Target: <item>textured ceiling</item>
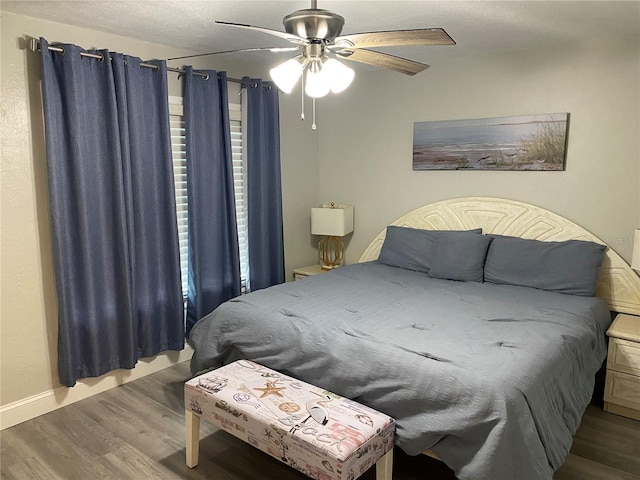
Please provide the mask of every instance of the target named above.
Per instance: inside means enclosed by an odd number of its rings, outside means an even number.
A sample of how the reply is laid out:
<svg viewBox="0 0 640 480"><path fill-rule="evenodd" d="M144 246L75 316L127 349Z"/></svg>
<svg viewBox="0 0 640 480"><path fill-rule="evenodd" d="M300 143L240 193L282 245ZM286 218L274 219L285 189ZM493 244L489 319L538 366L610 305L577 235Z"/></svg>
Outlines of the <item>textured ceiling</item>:
<svg viewBox="0 0 640 480"><path fill-rule="evenodd" d="M555 45L609 37L628 37L630 42L640 42L640 1L454 1L319 1L318 8L330 10L342 15L346 21L342 34L384 30L441 27L458 43L454 46L406 47L385 48L381 51L431 64L442 61L452 55L472 55L537 48L551 48ZM290 46L286 41L272 36L214 24L214 20L250 24L283 31L282 18L296 9L309 8L309 1L134 0L120 1L3 1L2 10L130 37L198 52L222 51L242 48ZM239 59L263 63L273 63L274 54L263 52L231 54Z"/></svg>

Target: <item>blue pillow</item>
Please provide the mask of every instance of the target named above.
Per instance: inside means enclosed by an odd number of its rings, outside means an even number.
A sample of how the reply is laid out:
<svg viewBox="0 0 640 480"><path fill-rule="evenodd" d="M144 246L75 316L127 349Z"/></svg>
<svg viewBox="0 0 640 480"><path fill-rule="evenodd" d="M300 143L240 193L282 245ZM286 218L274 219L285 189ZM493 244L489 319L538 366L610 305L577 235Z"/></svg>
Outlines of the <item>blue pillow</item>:
<svg viewBox="0 0 640 480"><path fill-rule="evenodd" d="M489 247L484 268L484 281L493 283L531 287L556 292L584 296L593 296L596 290L600 266L607 247L593 242L574 240L558 242L546 242L515 237L492 235L493 239Z"/></svg>
<svg viewBox="0 0 640 480"><path fill-rule="evenodd" d="M483 269L489 245L492 241L492 237L466 232L457 232L457 235L440 236L436 242L431 267L428 273L430 277L460 281L468 281L483 282Z"/></svg>
<svg viewBox="0 0 640 480"><path fill-rule="evenodd" d="M480 228L468 232L456 231L426 230L394 226L388 226L385 239L378 258L378 262L392 266L425 273L429 272L433 261L436 241L441 237L446 238L457 235L467 233L479 235L483 232Z"/></svg>

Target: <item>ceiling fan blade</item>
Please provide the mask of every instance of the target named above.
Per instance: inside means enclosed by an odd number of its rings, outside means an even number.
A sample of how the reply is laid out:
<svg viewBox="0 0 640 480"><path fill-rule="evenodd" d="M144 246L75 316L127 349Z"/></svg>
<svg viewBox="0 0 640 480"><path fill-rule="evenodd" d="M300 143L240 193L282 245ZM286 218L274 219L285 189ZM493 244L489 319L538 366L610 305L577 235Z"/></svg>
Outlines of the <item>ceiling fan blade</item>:
<svg viewBox="0 0 640 480"><path fill-rule="evenodd" d="M350 34L337 37L334 42L337 47L344 43L346 48L364 48L394 46L423 45L455 45L455 41L441 28L432 28L428 29L399 30Z"/></svg>
<svg viewBox="0 0 640 480"><path fill-rule="evenodd" d="M300 45L308 43L308 40L293 34L288 33L261 27L244 24L233 23L221 21L214 21L218 24L240 28L248 29L279 37L284 39L290 42L295 43Z"/></svg>
<svg viewBox="0 0 640 480"><path fill-rule="evenodd" d="M424 64L403 58L383 53L365 49L356 49L352 51L347 50L335 52L338 56L345 59L360 62L378 67L382 67L409 75L414 75L426 69L429 65Z"/></svg>
<svg viewBox="0 0 640 480"><path fill-rule="evenodd" d="M241 49L222 51L212 52L182 56L169 58L166 60L173 60L191 58L205 56L210 55L223 54L244 52L263 51L267 51L275 53L282 52L289 52L299 50L300 47L262 47L260 48L251 48Z"/></svg>

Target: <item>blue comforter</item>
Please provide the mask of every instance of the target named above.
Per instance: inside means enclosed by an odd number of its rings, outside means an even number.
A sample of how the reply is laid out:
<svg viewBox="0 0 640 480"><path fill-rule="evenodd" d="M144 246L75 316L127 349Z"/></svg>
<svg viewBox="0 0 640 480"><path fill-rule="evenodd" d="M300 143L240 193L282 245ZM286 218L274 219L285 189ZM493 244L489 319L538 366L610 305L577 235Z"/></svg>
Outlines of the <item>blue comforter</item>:
<svg viewBox="0 0 640 480"><path fill-rule="evenodd" d="M244 358L249 359L370 406L397 419L396 444L411 456L431 448L462 480L550 479L568 454L574 434L591 397L595 375L606 354L605 331L610 322L610 313L603 299L560 294L522 287L433 279L424 274L369 262L258 291L227 302L194 325L189 339L195 350L191 367L193 373Z"/></svg>

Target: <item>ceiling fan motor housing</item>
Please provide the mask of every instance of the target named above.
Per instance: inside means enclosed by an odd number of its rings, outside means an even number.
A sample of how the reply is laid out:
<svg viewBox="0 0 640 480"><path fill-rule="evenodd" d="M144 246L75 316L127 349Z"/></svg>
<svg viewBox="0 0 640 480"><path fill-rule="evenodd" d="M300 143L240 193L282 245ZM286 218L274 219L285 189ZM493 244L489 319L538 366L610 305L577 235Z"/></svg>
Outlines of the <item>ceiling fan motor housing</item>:
<svg viewBox="0 0 640 480"><path fill-rule="evenodd" d="M327 43L331 44L335 38L340 35L345 21L343 17L330 11L321 9L303 9L294 12L284 17L283 22L286 32L303 38L323 40Z"/></svg>

